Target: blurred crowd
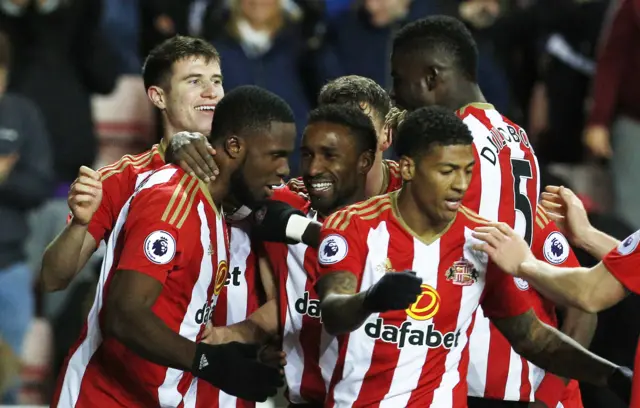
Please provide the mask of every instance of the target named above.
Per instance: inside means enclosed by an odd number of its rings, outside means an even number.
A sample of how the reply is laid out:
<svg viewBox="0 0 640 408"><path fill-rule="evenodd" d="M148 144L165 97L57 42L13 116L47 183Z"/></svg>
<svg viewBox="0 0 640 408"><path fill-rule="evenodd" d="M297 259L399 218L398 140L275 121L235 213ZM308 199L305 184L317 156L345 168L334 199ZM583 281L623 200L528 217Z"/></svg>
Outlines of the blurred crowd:
<svg viewBox="0 0 640 408"><path fill-rule="evenodd" d="M640 0L17 0L0 0L0 394L9 402L46 403L51 384L71 343L75 340L92 299L100 253L67 291L44 295L39 292L36 281L42 251L67 222L67 193L81 165L94 167L112 162L125 153L138 153L157 141L163 130L151 109L137 107L149 122L132 120L120 126L101 123L99 107L118 105L121 97L146 101L139 74L144 57L157 43L178 34L198 36L210 41L222 56L225 91L246 84L258 85L278 94L292 106L300 132L322 84L336 77L353 74L371 78L386 89L392 85L389 58L392 35L403 24L431 14L453 14L468 24L480 49L479 82L487 101L526 129L544 169L542 184L563 184L581 193L596 227L620 239L640 228L640 180L635 173L635 153L640 153ZM616 363L631 366L640 329L633 311L640 310L633 295L619 305L601 314L592 350ZM605 392L585 389L584 407L617 407ZM11 379L20 366L21 384L16 388ZM585 254L580 254L583 266L596 264ZM299 158L291 158L293 174Z"/></svg>

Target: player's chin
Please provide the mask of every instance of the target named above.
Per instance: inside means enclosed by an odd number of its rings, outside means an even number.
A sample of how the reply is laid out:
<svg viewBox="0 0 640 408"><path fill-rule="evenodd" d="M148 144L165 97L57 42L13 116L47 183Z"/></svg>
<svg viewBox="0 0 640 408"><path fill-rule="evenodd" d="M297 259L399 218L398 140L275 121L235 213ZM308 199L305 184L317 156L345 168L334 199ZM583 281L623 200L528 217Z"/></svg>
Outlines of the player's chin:
<svg viewBox="0 0 640 408"><path fill-rule="evenodd" d="M333 201L334 203L333 197L322 194L320 195L309 193L309 199L314 210L319 211L324 214L327 214L327 210L329 210L332 206Z"/></svg>
<svg viewBox="0 0 640 408"><path fill-rule="evenodd" d="M439 215L441 219L444 223L452 221L456 216L458 212L458 209L454 210L447 207L446 207L441 210Z"/></svg>

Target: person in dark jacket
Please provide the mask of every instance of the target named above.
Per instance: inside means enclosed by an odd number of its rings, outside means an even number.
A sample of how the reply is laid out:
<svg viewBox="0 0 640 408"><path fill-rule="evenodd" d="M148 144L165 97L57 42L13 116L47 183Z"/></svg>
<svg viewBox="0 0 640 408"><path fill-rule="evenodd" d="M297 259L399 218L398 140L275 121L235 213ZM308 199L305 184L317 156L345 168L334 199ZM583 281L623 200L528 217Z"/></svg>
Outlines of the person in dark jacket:
<svg viewBox="0 0 640 408"><path fill-rule="evenodd" d="M32 288L33 273L27 265L24 247L28 232L27 212L44 202L50 194L52 183L52 166L48 136L38 108L26 98L4 92L5 84L9 68L9 43L6 37L0 33L0 335L16 355L20 355L24 338L31 322L34 311L34 296ZM14 404L16 396L14 391L8 393L3 402Z"/></svg>
<svg viewBox="0 0 640 408"><path fill-rule="evenodd" d="M298 132L305 128L306 117L311 105L311 100L302 71L302 64L306 49L305 39L301 34L301 15L293 3L288 4L283 0L258 1L254 0L233 0L228 14L224 20L224 29L212 41L227 69L223 70L225 88L229 91L240 85L255 85L265 88L283 98L293 108ZM292 169L296 169L299 158L295 156L290 158Z"/></svg>
<svg viewBox="0 0 640 408"><path fill-rule="evenodd" d="M8 90L26 97L38 105L44 117L47 128L51 136L54 156L54 170L59 189L59 196L66 197L70 183L75 179L79 167L83 165L92 166L96 157L98 144L94 129L91 107L91 95L95 93L108 94L114 89L117 76L116 58L103 39L100 24L102 1L98 0L0 0L0 26L6 31L13 46L14 64Z"/></svg>
<svg viewBox="0 0 640 408"><path fill-rule="evenodd" d="M433 0L399 0L395 1L361 0L357 6L332 20L328 26L325 38L325 47L331 58L324 58L328 65L325 69L329 72L330 79L348 75L357 75L372 79L386 89L390 89L391 81L390 63L391 45L394 32L407 23L432 14L440 14L446 11L443 5L447 1Z"/></svg>

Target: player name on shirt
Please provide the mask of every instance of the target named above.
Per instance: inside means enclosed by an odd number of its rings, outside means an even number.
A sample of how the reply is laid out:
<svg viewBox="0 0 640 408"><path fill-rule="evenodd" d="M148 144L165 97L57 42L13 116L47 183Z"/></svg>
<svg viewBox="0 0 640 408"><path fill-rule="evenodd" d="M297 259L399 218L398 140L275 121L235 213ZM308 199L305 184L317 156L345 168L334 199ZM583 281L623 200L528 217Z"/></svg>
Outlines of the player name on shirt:
<svg viewBox="0 0 640 408"><path fill-rule="evenodd" d="M493 165L497 165L499 161L498 156L504 148L508 146L512 148L518 145L522 145L517 148L527 151L531 148L530 142L526 133L521 127L512 124L506 121L506 118L502 117L502 123L497 124L490 121L482 120L483 115L478 113L485 111L492 111L496 112L491 104L483 103L473 103L458 110L458 116L464 118L469 115L477 117L484 123L489 133L486 137L488 144L483 143L477 154L488 161ZM474 140L474 144L479 147L481 145L478 140ZM478 135L474 134L474 138Z"/></svg>

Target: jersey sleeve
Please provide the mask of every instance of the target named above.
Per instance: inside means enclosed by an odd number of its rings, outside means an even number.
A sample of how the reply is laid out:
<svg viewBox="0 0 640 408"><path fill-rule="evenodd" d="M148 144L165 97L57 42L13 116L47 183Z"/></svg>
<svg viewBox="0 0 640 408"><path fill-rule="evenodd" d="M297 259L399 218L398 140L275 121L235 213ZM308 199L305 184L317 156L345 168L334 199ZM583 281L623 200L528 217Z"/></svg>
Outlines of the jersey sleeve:
<svg viewBox="0 0 640 408"><path fill-rule="evenodd" d="M98 246L102 240L107 241L110 234L125 200L119 199L122 195L118 184L108 180L114 180L114 178L103 181L103 194L101 203L89 222L88 229L89 234L93 237ZM69 224L74 216L71 211L67 214L66 223ZM114 204L114 198L117 202L122 201L119 206Z"/></svg>
<svg viewBox="0 0 640 408"><path fill-rule="evenodd" d="M171 200L172 190L151 188L138 194L131 203L128 215L124 225L122 252L117 266L117 270L132 270L149 276L164 284L169 274L180 267L182 263L188 261L190 248L189 239L200 235L199 231L192 230L192 223L186 222L179 229L180 221L184 214L175 214L180 208L173 210L171 206Z"/></svg>
<svg viewBox="0 0 640 408"><path fill-rule="evenodd" d="M96 212L93 216L88 227L88 231L93 237L98 245L103 240L107 241L122 207L124 203L121 203L118 207L117 203L121 201L121 195L120 187L116 181L116 177L112 177L102 182L102 187L103 191L102 200Z"/></svg>
<svg viewBox="0 0 640 408"><path fill-rule="evenodd" d="M485 288L481 299L481 303L485 316L491 319L501 319L513 317L523 314L532 308L530 297L531 296L529 284L521 278L515 278L505 273L500 269L493 262L489 261L487 267Z"/></svg>
<svg viewBox="0 0 640 408"><path fill-rule="evenodd" d="M603 259L603 263L609 272L628 290L640 295L640 274L636 268L640 263L640 251L639 247L640 237L640 229L620 243L618 247L609 252Z"/></svg>
<svg viewBox="0 0 640 408"><path fill-rule="evenodd" d="M130 176L129 169L125 169L121 172L110 176L107 172L107 178L103 173L102 186L102 200L96 212L89 223L88 230L98 245L102 240L107 241L114 227L121 210L133 191L135 187L130 185Z"/></svg>
<svg viewBox="0 0 640 408"><path fill-rule="evenodd" d="M580 265L568 241L553 221L549 219L544 209L538 206L533 232L533 240L531 248L533 254L536 258L554 266L565 267L579 267Z"/></svg>
<svg viewBox="0 0 640 408"><path fill-rule="evenodd" d="M355 274L360 282L365 267L366 257L366 241L367 237L362 232L356 217L351 217L347 216L348 221L344 221L340 213L336 213L325 221L322 227L320 235L320 244L318 248L318 278L334 272L347 271Z"/></svg>

